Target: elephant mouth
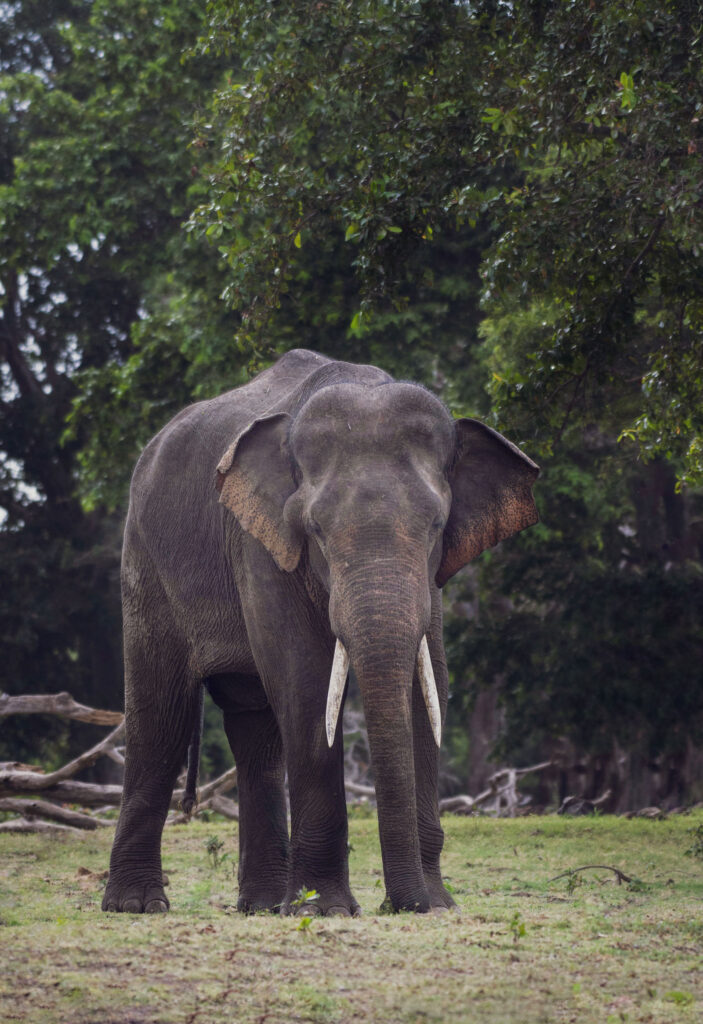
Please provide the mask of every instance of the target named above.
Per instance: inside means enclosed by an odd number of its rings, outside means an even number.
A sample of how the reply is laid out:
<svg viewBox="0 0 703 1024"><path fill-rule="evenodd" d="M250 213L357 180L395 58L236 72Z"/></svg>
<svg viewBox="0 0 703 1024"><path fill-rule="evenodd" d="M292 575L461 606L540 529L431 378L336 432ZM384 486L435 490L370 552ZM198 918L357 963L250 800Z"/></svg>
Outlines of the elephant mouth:
<svg viewBox="0 0 703 1024"><path fill-rule="evenodd" d="M326 711L326 734L329 747L333 746L350 663L349 655L341 640L337 639L335 649L329 684ZM435 743L439 748L441 741L441 714L437 689L426 635L422 636L417 656L417 671Z"/></svg>

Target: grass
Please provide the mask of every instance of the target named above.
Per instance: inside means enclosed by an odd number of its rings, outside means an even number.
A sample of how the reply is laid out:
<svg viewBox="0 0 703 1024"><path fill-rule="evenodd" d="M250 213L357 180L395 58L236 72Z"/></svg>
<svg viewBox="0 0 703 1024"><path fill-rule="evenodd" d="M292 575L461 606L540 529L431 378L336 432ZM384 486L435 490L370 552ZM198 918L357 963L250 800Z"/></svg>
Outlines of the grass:
<svg viewBox="0 0 703 1024"><path fill-rule="evenodd" d="M443 867L462 915L380 915L378 909L384 895L375 818L352 811L350 825L352 885L365 913L361 920L314 918L301 930L299 919L236 915L236 825L216 820L167 829L163 862L170 879L171 914L162 916L103 915L99 909L112 830L76 837L0 836L0 1021L48 1024L258 1024L377 1022L384 1024L577 1022L581 1024L697 1022L703 1019L703 858L689 854L703 811L662 821L591 818L528 817L515 820L444 817L446 839ZM549 882L555 875L589 864L612 865L633 879L620 885L612 871L590 869ZM215 865L212 854L214 836L220 843Z"/></svg>

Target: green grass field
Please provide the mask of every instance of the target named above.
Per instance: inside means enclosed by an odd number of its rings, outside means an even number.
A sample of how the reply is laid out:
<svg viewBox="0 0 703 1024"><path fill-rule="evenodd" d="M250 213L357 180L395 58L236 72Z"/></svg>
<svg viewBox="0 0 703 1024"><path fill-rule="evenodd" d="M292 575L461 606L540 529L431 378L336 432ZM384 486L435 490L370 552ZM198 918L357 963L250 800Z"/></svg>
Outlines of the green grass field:
<svg viewBox="0 0 703 1024"><path fill-rule="evenodd" d="M444 817L446 839L444 869L462 913L433 916L379 914L384 889L375 817L351 811L351 882L365 914L360 920L247 917L236 914L236 824L216 820L167 829L163 863L170 880L171 914L159 916L104 915L98 910L113 831L56 837L0 836L0 1021L34 1024L143 1024L335 1022L573 1022L592 1024L624 1022L699 1022L703 1020L703 858L685 852L703 845L703 811L662 821L591 818L528 817L515 820ZM589 864L611 865L633 879L622 883L608 869L588 870L549 882L555 875ZM216 867L206 848L213 835L223 842Z"/></svg>

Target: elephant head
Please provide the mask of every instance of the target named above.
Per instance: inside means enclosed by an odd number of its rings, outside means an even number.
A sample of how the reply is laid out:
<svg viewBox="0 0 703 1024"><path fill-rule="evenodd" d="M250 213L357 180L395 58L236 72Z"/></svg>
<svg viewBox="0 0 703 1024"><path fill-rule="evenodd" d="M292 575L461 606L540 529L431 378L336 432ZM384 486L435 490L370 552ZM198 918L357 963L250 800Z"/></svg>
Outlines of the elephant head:
<svg viewBox="0 0 703 1024"><path fill-rule="evenodd" d="M264 544L281 570L291 573L305 560L329 594L329 622L337 643L331 675L327 714L328 740L333 741L349 663L354 669L362 695L375 773L381 843L388 894L394 907L424 907L415 782L417 759L436 757L442 718L428 645L434 592L483 550L538 520L531 489L539 471L535 464L501 435L472 418L453 420L439 400L420 386L388 381L372 386L350 383L329 385L316 392L294 413L278 412L254 421L233 442L218 465L219 500L233 512L242 527ZM422 686L430 722L413 721L413 681Z"/></svg>

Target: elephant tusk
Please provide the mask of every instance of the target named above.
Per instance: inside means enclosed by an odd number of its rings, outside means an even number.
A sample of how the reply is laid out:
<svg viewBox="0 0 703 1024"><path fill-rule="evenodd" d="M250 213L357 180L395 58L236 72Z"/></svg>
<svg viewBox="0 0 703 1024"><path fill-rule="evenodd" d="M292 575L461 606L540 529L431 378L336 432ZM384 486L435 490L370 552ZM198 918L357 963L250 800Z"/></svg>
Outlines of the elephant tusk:
<svg viewBox="0 0 703 1024"><path fill-rule="evenodd" d="M342 642L337 638L333 663L330 678L326 710L326 731L329 748L333 746L339 714L346 683L349 664L349 656Z"/></svg>
<svg viewBox="0 0 703 1024"><path fill-rule="evenodd" d="M434 738L438 748L441 743L441 714L437 689L429 651L426 634L421 641L417 660L418 674Z"/></svg>

